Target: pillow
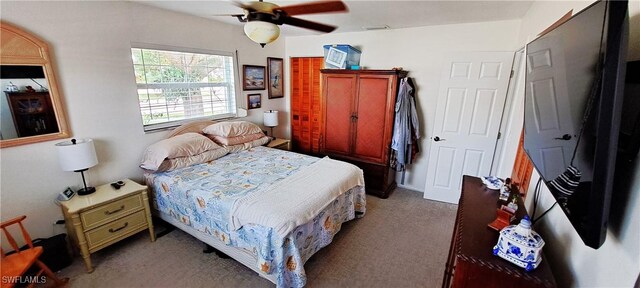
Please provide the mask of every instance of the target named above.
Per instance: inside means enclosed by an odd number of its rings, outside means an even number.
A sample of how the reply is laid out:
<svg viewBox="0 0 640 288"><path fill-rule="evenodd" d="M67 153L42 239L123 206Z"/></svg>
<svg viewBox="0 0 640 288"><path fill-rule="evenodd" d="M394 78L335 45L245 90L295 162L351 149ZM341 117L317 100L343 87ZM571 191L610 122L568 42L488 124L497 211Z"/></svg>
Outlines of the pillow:
<svg viewBox="0 0 640 288"><path fill-rule="evenodd" d="M266 144L270 141L270 137L264 136L262 137L257 139L250 142L248 142L240 144L228 146L224 147L230 152L228 153L235 153L240 151L249 149L254 147L261 146Z"/></svg>
<svg viewBox="0 0 640 288"><path fill-rule="evenodd" d="M234 137L252 134L261 133L262 131L260 127L253 123L245 121L232 121L230 122L220 122L212 124L204 128L202 132L211 136Z"/></svg>
<svg viewBox="0 0 640 288"><path fill-rule="evenodd" d="M199 154L206 151L217 149L222 147L203 135L195 133L186 133L171 138L162 140L149 146L146 150L143 156L142 162L140 166L141 168L154 171L158 169L162 162L167 159L191 156Z"/></svg>
<svg viewBox="0 0 640 288"><path fill-rule="evenodd" d="M177 127L170 132L166 137L166 138L170 138L179 135L192 132L195 133L202 134L202 130L206 127L214 123L213 121L209 120L199 120L197 121L189 122Z"/></svg>
<svg viewBox="0 0 640 288"><path fill-rule="evenodd" d="M259 133L251 134L233 137L224 137L212 135L208 135L210 139L211 139L218 144L225 146L230 146L234 145L241 144L255 140L265 136L262 132Z"/></svg>
<svg viewBox="0 0 640 288"><path fill-rule="evenodd" d="M203 152L199 154L190 156L168 159L164 160L159 166L156 171L160 172L169 171L194 165L209 162L224 156L230 152L226 149L221 147L216 149Z"/></svg>

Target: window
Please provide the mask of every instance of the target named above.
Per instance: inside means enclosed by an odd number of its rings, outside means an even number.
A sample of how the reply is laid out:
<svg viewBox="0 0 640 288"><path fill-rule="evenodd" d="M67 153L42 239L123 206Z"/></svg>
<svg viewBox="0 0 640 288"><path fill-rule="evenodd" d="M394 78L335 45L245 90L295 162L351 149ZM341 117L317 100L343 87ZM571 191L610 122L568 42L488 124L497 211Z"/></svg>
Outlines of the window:
<svg viewBox="0 0 640 288"><path fill-rule="evenodd" d="M235 116L236 110L235 96L234 61L233 54L221 52L201 51L174 51L167 50L164 46L163 49L132 48L132 56L137 86L139 105L145 131L170 127L179 125L186 120L200 118L217 119Z"/></svg>

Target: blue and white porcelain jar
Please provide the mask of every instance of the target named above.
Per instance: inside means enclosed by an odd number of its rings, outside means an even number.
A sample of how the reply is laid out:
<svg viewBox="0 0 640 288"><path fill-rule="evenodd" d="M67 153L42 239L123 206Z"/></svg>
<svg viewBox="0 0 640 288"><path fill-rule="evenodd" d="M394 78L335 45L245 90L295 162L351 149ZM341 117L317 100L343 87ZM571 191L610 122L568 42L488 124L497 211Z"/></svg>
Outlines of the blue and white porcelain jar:
<svg viewBox="0 0 640 288"><path fill-rule="evenodd" d="M498 256L520 267L525 268L526 271L530 271L538 267L542 260L542 249L545 243L538 233L531 229L531 222L528 216L525 216L518 225L511 225L504 228L500 231L498 242L493 249L493 254Z"/></svg>

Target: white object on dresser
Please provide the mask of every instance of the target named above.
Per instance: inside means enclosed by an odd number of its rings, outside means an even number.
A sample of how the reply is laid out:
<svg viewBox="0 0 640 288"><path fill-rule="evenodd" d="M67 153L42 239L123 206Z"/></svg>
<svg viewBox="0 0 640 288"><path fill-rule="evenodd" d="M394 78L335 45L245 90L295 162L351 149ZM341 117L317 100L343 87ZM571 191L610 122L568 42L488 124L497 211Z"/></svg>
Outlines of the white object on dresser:
<svg viewBox="0 0 640 288"><path fill-rule="evenodd" d="M149 230L151 241L155 241L155 236L151 218L149 203L146 187L126 178L120 189L116 189L109 184L102 185L96 188L96 192L92 194L83 196L79 195L61 204L68 232L74 244L79 248L88 272L93 272L90 254L130 236L144 230Z"/></svg>

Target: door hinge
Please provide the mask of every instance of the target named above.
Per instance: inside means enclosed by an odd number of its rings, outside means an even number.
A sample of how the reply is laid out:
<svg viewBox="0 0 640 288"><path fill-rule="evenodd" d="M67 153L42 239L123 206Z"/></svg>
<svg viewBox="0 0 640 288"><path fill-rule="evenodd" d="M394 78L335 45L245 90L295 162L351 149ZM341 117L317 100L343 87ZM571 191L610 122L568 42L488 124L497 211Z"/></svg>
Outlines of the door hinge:
<svg viewBox="0 0 640 288"><path fill-rule="evenodd" d="M510 78L513 78L514 74L514 70L511 70L510 75L509 79Z"/></svg>
<svg viewBox="0 0 640 288"><path fill-rule="evenodd" d="M498 140L501 139L501 132L498 132L497 138Z"/></svg>

